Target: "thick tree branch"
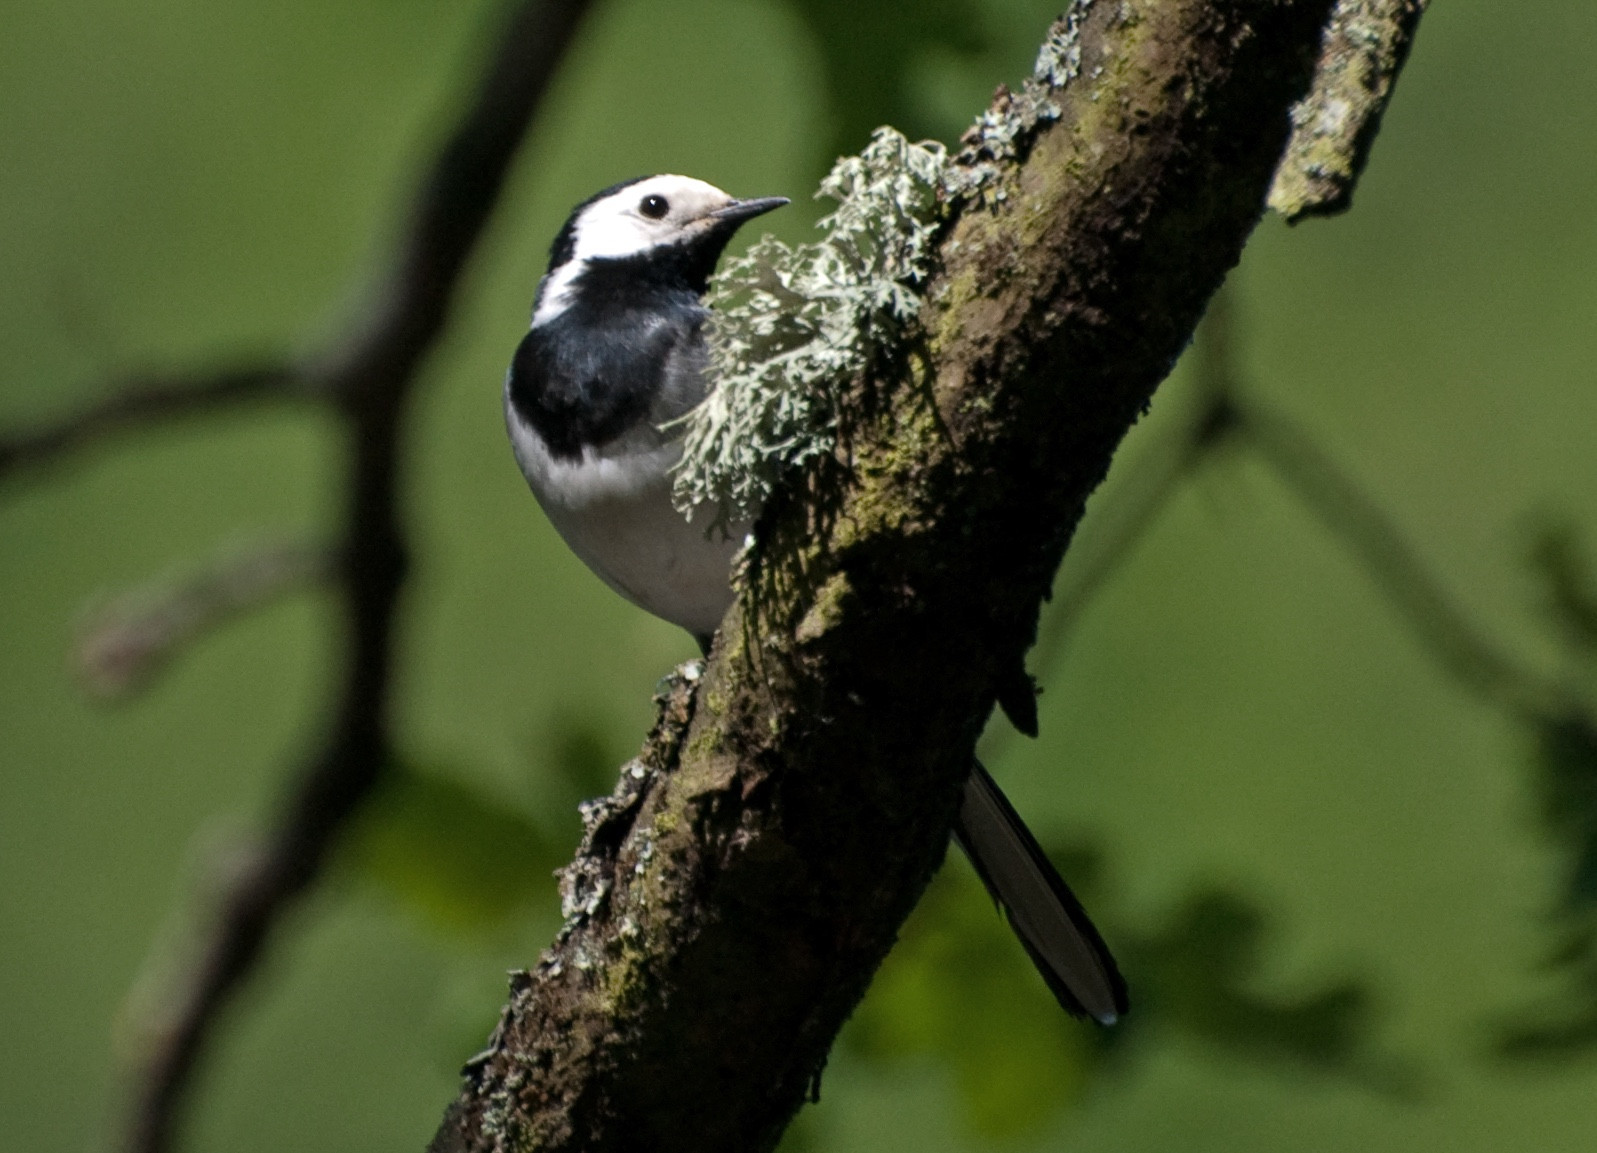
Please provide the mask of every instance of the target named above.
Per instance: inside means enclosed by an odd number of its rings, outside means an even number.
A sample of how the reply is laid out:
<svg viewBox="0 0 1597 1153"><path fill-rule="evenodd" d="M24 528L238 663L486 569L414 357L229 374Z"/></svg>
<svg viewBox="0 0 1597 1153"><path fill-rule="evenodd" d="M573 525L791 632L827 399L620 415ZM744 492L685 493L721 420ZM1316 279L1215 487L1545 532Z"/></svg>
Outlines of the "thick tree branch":
<svg viewBox="0 0 1597 1153"><path fill-rule="evenodd" d="M843 413L847 459L803 490L779 491L760 524L761 552L707 667L689 666L664 699L660 724L610 802L590 811L589 836L566 876L567 924L534 971L519 976L489 1049L468 1065L466 1085L434 1142L434 1150L768 1150L816 1082L830 1045L942 856L960 788L997 685L1033 636L1040 604L1090 491L1190 335L1203 308L1257 220L1291 126L1289 110L1308 88L1331 0L1132 0L1075 6L1082 32L1052 98L1059 111L1010 153L971 154L998 176L949 231L924 316L924 341L900 367L854 389Z"/></svg>
<svg viewBox="0 0 1597 1153"><path fill-rule="evenodd" d="M391 757L388 700L395 612L407 560L398 507L401 432L406 400L425 356L446 322L465 264L491 212L527 125L588 7L586 0L527 0L513 7L484 82L427 173L393 267L376 291L368 322L321 360L311 376L339 400L348 446L346 501L338 573L344 632L344 668L329 732L289 796L274 830L247 859L219 904L180 982L143 1032L146 1045L126 1147L132 1153L158 1153L171 1147L178 1106L220 1011L253 967L282 911L317 878L335 838L379 780Z"/></svg>

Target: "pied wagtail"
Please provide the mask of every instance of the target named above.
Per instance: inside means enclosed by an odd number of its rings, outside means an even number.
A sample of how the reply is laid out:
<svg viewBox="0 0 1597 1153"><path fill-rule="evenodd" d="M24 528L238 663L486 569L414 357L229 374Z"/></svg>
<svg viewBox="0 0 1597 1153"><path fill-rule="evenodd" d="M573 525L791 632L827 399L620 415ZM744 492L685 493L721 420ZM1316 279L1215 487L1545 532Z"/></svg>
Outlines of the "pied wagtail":
<svg viewBox="0 0 1597 1153"><path fill-rule="evenodd" d="M691 632L705 652L733 597L729 578L731 561L749 529L744 523L713 534L672 507L672 469L681 455L680 427L671 423L694 408L708 392L704 293L724 247L744 222L788 203L786 198L736 199L705 182L677 175L658 175L616 184L578 204L552 244L549 267L537 290L530 329L517 348L504 385L505 413L515 457L541 506L572 550L609 586L636 605ZM985 769L974 761L954 833L1051 989L1067 1011L1111 1025L1126 1008L1126 987L1108 950L1080 905Z"/></svg>

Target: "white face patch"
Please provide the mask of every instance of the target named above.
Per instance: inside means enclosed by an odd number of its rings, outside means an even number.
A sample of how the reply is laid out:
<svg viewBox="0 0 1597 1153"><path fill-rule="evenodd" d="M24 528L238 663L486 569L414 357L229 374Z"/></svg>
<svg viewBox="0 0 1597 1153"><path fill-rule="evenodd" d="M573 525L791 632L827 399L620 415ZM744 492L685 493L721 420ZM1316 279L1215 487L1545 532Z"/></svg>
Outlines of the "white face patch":
<svg viewBox="0 0 1597 1153"><path fill-rule="evenodd" d="M683 240L714 224L711 214L733 203L734 198L707 182L679 175L659 175L639 181L585 207L574 224L572 258L544 277L532 323L534 327L560 314L569 305L571 288L586 260L603 257L613 258L634 255L662 245Z"/></svg>
<svg viewBox="0 0 1597 1153"><path fill-rule="evenodd" d="M733 203L733 197L704 181L677 175L661 175L642 180L586 207L575 226L573 256L578 261L595 257L618 257L630 255L692 235L710 214Z"/></svg>

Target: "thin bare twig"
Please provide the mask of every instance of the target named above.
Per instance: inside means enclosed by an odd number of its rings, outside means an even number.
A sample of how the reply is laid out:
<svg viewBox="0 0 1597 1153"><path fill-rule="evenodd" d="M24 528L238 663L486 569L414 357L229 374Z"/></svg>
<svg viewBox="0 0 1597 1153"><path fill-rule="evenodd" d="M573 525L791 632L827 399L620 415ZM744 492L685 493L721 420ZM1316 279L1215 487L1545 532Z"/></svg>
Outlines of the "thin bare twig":
<svg viewBox="0 0 1597 1153"><path fill-rule="evenodd" d="M1228 289L1213 299L1195 344L1201 402L1147 472L1126 489L1124 497L1095 518L1107 526L1085 541L1085 558L1050 612L1033 657L1034 671L1045 670L1093 596L1124 560L1181 482L1224 444L1250 445L1331 534L1358 559L1368 575L1442 667L1463 685L1521 716L1543 719L1568 715L1576 705L1566 690L1507 655L1476 627L1420 559L1389 515L1344 471L1305 428L1260 401L1244 397L1232 351L1232 317Z"/></svg>
<svg viewBox="0 0 1597 1153"><path fill-rule="evenodd" d="M1501 651L1479 631L1423 564L1391 518L1330 457L1307 431L1280 413L1251 402L1238 407L1242 433L1327 530L1360 560L1367 573L1445 670L1466 687L1521 716L1549 716L1563 711L1568 697L1557 685L1534 673Z"/></svg>
<svg viewBox="0 0 1597 1153"><path fill-rule="evenodd" d="M178 1110L199 1055L231 995L254 966L283 910L315 880L338 833L378 782L391 756L388 704L395 610L407 563L397 504L403 412L418 369L448 319L462 271L497 201L509 166L539 102L589 5L587 0L525 0L512 8L480 88L426 175L392 269L380 285L366 323L319 360L313 376L339 399L349 448L345 517L338 574L345 631L345 668L332 727L288 798L274 830L248 858L193 953L193 962L158 1013L138 1081L125 1147L131 1153L161 1153L171 1147Z"/></svg>
<svg viewBox="0 0 1597 1153"><path fill-rule="evenodd" d="M228 620L273 602L286 594L325 580L336 570L332 550L302 541L274 541L245 548L233 547L190 574L167 578L122 594L94 609L82 627L75 655L76 668L87 691L104 700L122 700L141 691L184 645Z"/></svg>
<svg viewBox="0 0 1597 1153"><path fill-rule="evenodd" d="M117 432L253 402L304 399L308 394L305 380L293 365L284 362L242 366L207 374L163 377L146 376L116 382L78 409L37 428L0 436L0 481L26 467L44 465L96 443Z"/></svg>

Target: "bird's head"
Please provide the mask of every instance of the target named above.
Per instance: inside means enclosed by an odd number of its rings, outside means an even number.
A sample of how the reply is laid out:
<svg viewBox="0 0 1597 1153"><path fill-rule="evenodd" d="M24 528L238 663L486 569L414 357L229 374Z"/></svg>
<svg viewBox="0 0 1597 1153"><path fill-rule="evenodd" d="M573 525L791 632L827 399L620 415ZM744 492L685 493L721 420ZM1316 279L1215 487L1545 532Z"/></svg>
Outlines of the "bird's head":
<svg viewBox="0 0 1597 1153"><path fill-rule="evenodd" d="M740 200L703 181L679 175L658 175L640 178L607 188L577 206L551 248L550 272L572 260L637 256L658 248L713 245L716 255L743 222L789 203L786 198L774 197Z"/></svg>
<svg viewBox="0 0 1597 1153"><path fill-rule="evenodd" d="M550 262L535 313L535 324L563 310L573 283L583 271L597 265L624 263L640 272L679 273L699 292L729 240L744 222L789 203L786 197L739 199L704 181L671 174L639 178L606 188L575 207L550 249Z"/></svg>

